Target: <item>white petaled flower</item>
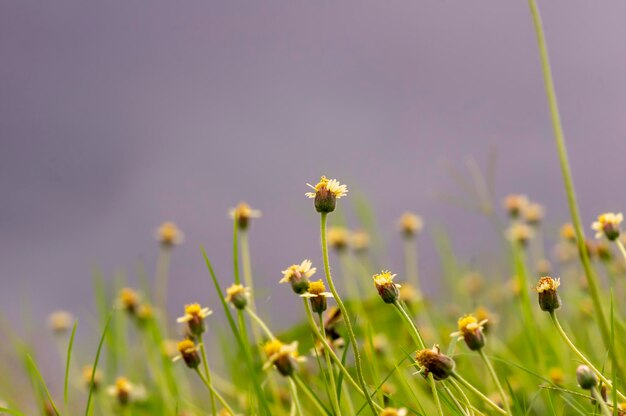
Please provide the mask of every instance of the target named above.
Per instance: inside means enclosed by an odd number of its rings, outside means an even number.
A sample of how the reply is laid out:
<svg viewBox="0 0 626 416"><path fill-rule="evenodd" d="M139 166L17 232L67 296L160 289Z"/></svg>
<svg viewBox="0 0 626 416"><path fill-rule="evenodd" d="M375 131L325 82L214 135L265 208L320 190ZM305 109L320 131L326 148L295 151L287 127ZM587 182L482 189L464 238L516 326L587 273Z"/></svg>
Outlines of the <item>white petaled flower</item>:
<svg viewBox="0 0 626 416"><path fill-rule="evenodd" d="M348 191L347 185L341 183L335 179L328 179L324 176L322 176L319 183L314 186L308 183L306 184L310 187L316 191L314 192L309 192L305 194L308 198L315 198L317 192L321 190L325 190L331 193L338 199L346 195Z"/></svg>
<svg viewBox="0 0 626 416"><path fill-rule="evenodd" d="M295 278L309 278L315 274L317 269L314 266L313 268L311 260L305 259L298 265L293 265L286 269L282 271L283 277L278 283L284 283L291 282Z"/></svg>
<svg viewBox="0 0 626 416"><path fill-rule="evenodd" d="M623 216L622 213L610 213L604 213L598 216L598 220L592 223L591 228L596 232L595 237L599 239L604 235L610 240L612 241L619 237L620 231L620 225L623 220Z"/></svg>
<svg viewBox="0 0 626 416"><path fill-rule="evenodd" d="M184 233L179 229L175 223L171 222L164 222L155 232L155 237L163 246L170 247L181 244L184 240Z"/></svg>
<svg viewBox="0 0 626 416"><path fill-rule="evenodd" d="M178 323L186 323L191 321L197 317L203 319L211 315L213 313L208 307L202 308L199 304L195 303L193 304L185 305L185 315L176 319Z"/></svg>

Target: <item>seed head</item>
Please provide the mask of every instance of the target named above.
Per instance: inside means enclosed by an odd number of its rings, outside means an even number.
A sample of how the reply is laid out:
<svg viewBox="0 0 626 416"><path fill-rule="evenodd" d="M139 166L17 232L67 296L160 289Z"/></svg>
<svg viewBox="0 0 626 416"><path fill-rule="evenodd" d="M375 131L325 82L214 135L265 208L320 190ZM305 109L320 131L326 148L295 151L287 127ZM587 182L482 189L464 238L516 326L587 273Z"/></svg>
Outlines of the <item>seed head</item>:
<svg viewBox="0 0 626 416"><path fill-rule="evenodd" d="M434 345L432 349L424 349L417 352L415 359L420 366L422 374L425 376L432 373L435 380L443 380L449 377L452 373L455 367L454 359L441 353L438 345Z"/></svg>
<svg viewBox="0 0 626 416"><path fill-rule="evenodd" d="M314 198L314 205L317 212L324 213L334 212L336 205L336 200L346 195L348 191L346 184L340 184L336 179L328 179L323 175L315 186L308 184L306 184L316 192L309 192L304 195L310 198Z"/></svg>
<svg viewBox="0 0 626 416"><path fill-rule="evenodd" d="M308 290L309 284L309 278L315 274L316 268L312 267L312 262L307 259L302 261L299 265L295 264L282 271L283 277L278 283L290 283L294 292L298 294L303 294Z"/></svg>
<svg viewBox="0 0 626 416"><path fill-rule="evenodd" d="M560 308L561 304L561 300L557 290L560 284L560 278L554 279L548 276L541 277L534 290L538 293L538 299L540 307L543 311L551 312Z"/></svg>
<svg viewBox="0 0 626 416"><path fill-rule="evenodd" d="M611 212L599 215L597 221L592 223L591 228L596 232L595 237L600 238L604 235L608 240L613 241L619 237L620 233L620 225L623 220L623 216L622 213L609 213Z"/></svg>
<svg viewBox="0 0 626 416"><path fill-rule="evenodd" d="M240 230L245 231L249 228L250 219L255 218L259 218L261 215L261 211L253 209L245 202L240 202L237 207L233 208L228 212L231 218L237 221L239 231Z"/></svg>
<svg viewBox="0 0 626 416"><path fill-rule="evenodd" d="M373 275L374 284L380 296L385 303L394 303L398 299L399 295L399 291L400 285L393 282L393 280L396 274L391 274L391 272L383 270L380 274Z"/></svg>
<svg viewBox="0 0 626 416"><path fill-rule="evenodd" d="M175 223L171 222L165 222L156 230L155 237L163 247L170 248L174 246L182 243L184 239L184 234L180 230Z"/></svg>

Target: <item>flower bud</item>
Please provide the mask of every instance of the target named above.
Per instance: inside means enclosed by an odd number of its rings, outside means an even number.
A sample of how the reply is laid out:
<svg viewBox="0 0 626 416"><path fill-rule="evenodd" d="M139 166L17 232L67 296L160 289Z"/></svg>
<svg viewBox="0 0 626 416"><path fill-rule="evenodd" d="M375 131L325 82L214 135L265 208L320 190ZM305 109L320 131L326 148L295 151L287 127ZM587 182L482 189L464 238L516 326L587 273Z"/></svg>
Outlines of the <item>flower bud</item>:
<svg viewBox="0 0 626 416"><path fill-rule="evenodd" d="M233 305L236 309L242 310L246 307L248 303L248 299L250 290L242 285L234 284L227 289L227 296L225 300Z"/></svg>
<svg viewBox="0 0 626 416"><path fill-rule="evenodd" d="M485 346L485 337L483 333L483 326L486 322L486 320L479 322L473 315L469 314L458 319L458 329L460 330L450 335L463 339L470 350L475 351L479 350Z"/></svg>
<svg viewBox="0 0 626 416"><path fill-rule="evenodd" d="M327 297L334 297L331 293L327 292L323 281L321 279L315 282L311 282L308 289L308 292L300 295L302 297L309 298L310 300L311 307L314 313L322 314L327 308Z"/></svg>
<svg viewBox="0 0 626 416"><path fill-rule="evenodd" d="M394 283L393 279L396 275L388 271L382 271L381 273L373 276L374 282L380 296L384 302L389 304L397 301L399 297L399 291L400 285Z"/></svg>
<svg viewBox="0 0 626 416"><path fill-rule="evenodd" d="M328 179L324 176L322 176L319 183L315 186L308 184L306 184L315 190L315 192L306 193L306 196L314 199L314 205L317 212L322 213L329 213L334 211L336 206L336 200L347 194L347 185L341 185L336 179Z"/></svg>
<svg viewBox="0 0 626 416"><path fill-rule="evenodd" d="M254 218L258 218L261 216L261 212L257 210L253 209L245 202L240 202L236 208L231 209L229 213L231 218L235 219L237 221L238 229L242 231L246 231L249 227L250 219Z"/></svg>
<svg viewBox="0 0 626 416"><path fill-rule="evenodd" d="M300 265L295 264L282 271L283 277L278 283L290 283L293 291L297 294L302 295L309 289L309 278L316 272L316 268L312 267L312 263L309 259L302 261Z"/></svg>
<svg viewBox="0 0 626 416"><path fill-rule="evenodd" d="M441 353L438 345L434 345L432 349L424 349L417 352L415 359L422 369L423 376L427 376L432 373L435 380L443 380L449 377L454 370L455 366L454 360L450 357Z"/></svg>
<svg viewBox="0 0 626 416"><path fill-rule="evenodd" d="M182 358L187 366L192 369L196 369L200 365L201 361L198 352L198 347L191 339L186 339L181 341L177 344L177 348L180 355L179 357Z"/></svg>
<svg viewBox="0 0 626 416"><path fill-rule="evenodd" d="M623 220L623 216L622 213L605 213L598 216L598 220L592 223L592 229L596 231L595 237L600 238L604 235L608 240L613 241L619 237L620 233L620 225Z"/></svg>
<svg viewBox="0 0 626 416"><path fill-rule="evenodd" d="M398 227L403 237L408 239L412 238L420 233L423 228L423 221L421 217L410 212L406 212L401 215L398 221Z"/></svg>
<svg viewBox="0 0 626 416"><path fill-rule="evenodd" d="M557 290L560 284L560 279L554 279L548 276L541 278L535 288L535 290L538 294L538 299L541 310L551 312L560 308L561 304L561 300Z"/></svg>
<svg viewBox="0 0 626 416"><path fill-rule="evenodd" d="M590 390L598 385L598 381L597 376L587 365L581 365L577 367L576 373L577 381L580 387L585 390Z"/></svg>

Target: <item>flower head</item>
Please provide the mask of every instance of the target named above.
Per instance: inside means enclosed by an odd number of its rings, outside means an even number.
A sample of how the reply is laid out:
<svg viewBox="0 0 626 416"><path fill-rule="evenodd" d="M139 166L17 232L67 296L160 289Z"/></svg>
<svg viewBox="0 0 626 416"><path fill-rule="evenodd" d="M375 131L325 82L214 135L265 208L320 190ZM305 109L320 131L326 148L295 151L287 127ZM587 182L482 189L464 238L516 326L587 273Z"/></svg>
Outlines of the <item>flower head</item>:
<svg viewBox="0 0 626 416"><path fill-rule="evenodd" d="M574 243L576 242L576 233L574 228L572 224L570 223L566 223L561 226L560 231L560 237L569 242Z"/></svg>
<svg viewBox="0 0 626 416"><path fill-rule="evenodd" d="M398 299L399 295L399 291L400 285L393 282L393 280L396 274L391 274L391 271L383 271L379 274L373 276L374 283L377 290L382 299L385 303L394 303Z"/></svg>
<svg viewBox="0 0 626 416"><path fill-rule="evenodd" d="M453 372L455 365L454 360L449 356L442 354L438 345L434 345L432 349L424 349L417 352L415 359L421 368L420 371L425 377L432 373L435 380L443 380L449 377Z"/></svg>
<svg viewBox="0 0 626 416"><path fill-rule="evenodd" d="M362 230L358 230L353 232L350 241L353 249L355 253L362 253L366 252L370 245L370 236L366 231Z"/></svg>
<svg viewBox="0 0 626 416"><path fill-rule="evenodd" d="M524 211L529 204L529 200L526 195L518 194L512 194L507 196L504 200L503 204L509 216L514 219L518 218Z"/></svg>
<svg viewBox="0 0 626 416"><path fill-rule="evenodd" d="M154 317L154 312L150 304L146 303L142 303L138 308L136 313L138 320L139 324L144 324Z"/></svg>
<svg viewBox="0 0 626 416"><path fill-rule="evenodd" d="M244 231L248 229L249 225L250 219L255 218L259 218L261 215L261 211L251 208L248 204L244 202L240 202L236 208L232 208L229 212L230 217L236 220L238 224L238 228Z"/></svg>
<svg viewBox="0 0 626 416"><path fill-rule="evenodd" d="M304 357L300 357L297 351L298 343L297 341L290 344L285 344L277 339L274 339L264 344L263 349L268 359L264 366L264 369L270 368L273 364L282 376L289 376L293 374L295 370L297 362L305 360Z"/></svg>
<svg viewBox="0 0 626 416"><path fill-rule="evenodd" d="M188 368L194 369L199 366L201 361L198 353L200 346L195 344L191 339L185 339L177 343L177 349L180 354L173 358L173 361L177 361L183 359Z"/></svg>
<svg viewBox="0 0 626 416"><path fill-rule="evenodd" d="M118 305L125 310L131 314L135 314L139 305L139 300L140 300L139 296L133 289L129 288L124 288L120 290L118 300Z"/></svg>
<svg viewBox="0 0 626 416"><path fill-rule="evenodd" d="M487 321L486 319L479 321L471 314L461 316L458 321L458 331L451 334L451 336L456 337L460 340L463 339L470 350L476 351L481 349L485 344L485 338L483 332L484 326Z"/></svg>
<svg viewBox="0 0 626 416"><path fill-rule="evenodd" d="M327 236L328 245L333 249L338 252L344 252L349 245L350 241L350 237L349 232L346 228L342 227L329 227L328 231Z"/></svg>
<svg viewBox="0 0 626 416"><path fill-rule="evenodd" d="M174 222L165 222L156 230L155 237L164 247L170 248L174 246L182 243L184 239L184 235Z"/></svg>
<svg viewBox="0 0 626 416"><path fill-rule="evenodd" d="M238 309L243 309L247 306L248 300L250 293L250 289L239 284L232 284L227 290L227 295L225 299L228 302L234 305Z"/></svg>
<svg viewBox="0 0 626 416"><path fill-rule="evenodd" d="M539 226L545 215L545 211L544 207L540 204L536 203L529 203L525 208L522 214L523 214L526 223L532 226Z"/></svg>
<svg viewBox="0 0 626 416"><path fill-rule="evenodd" d="M584 365L579 365L576 370L577 381L580 387L585 390L590 390L597 386L598 382L598 379L595 373L588 366Z"/></svg>
<svg viewBox="0 0 626 416"><path fill-rule="evenodd" d="M203 308L197 303L185 305L185 314L181 317L177 318L177 323L186 323L191 334L198 336L205 332L206 328L204 321L206 317L212 314L212 311L207 307Z"/></svg>
<svg viewBox="0 0 626 416"><path fill-rule="evenodd" d="M561 304L561 300L557 290L560 284L560 278L554 279L546 275L545 277L541 277L535 288L535 290L538 294L540 308L544 311L551 312L560 308Z"/></svg>
<svg viewBox="0 0 626 416"><path fill-rule="evenodd" d="M145 396L145 391L142 386L139 386L132 383L125 377L118 377L114 385L109 386L107 389L107 393L112 396L115 397L120 405L126 405L133 401L137 401L142 400Z"/></svg>
<svg viewBox="0 0 626 416"><path fill-rule="evenodd" d="M595 238L600 238L604 235L608 239L612 241L616 240L620 234L620 225L623 220L623 216L622 213L605 213L600 215L599 214L597 221L592 223L591 228L596 231Z"/></svg>
<svg viewBox="0 0 626 416"><path fill-rule="evenodd" d="M55 311L48 316L48 325L52 330L56 334L61 334L67 332L72 326L74 319L73 315L66 311Z"/></svg>
<svg viewBox="0 0 626 416"><path fill-rule="evenodd" d="M300 295L302 297L310 298L310 301L313 312L320 314L324 312L327 308L327 298L333 297L332 293L327 292L324 282L320 279L321 280L315 281L310 283L307 292Z"/></svg>
<svg viewBox="0 0 626 416"><path fill-rule="evenodd" d="M323 175L315 186L307 184L309 187L313 188L315 192L309 192L305 194L308 198L315 198L314 204L317 212L326 213L334 211L336 204L336 200L346 195L348 191L346 184L340 184L336 179L328 179Z"/></svg>
<svg viewBox="0 0 626 416"><path fill-rule="evenodd" d="M513 223L507 230L506 235L509 241L516 243L522 246L526 246L534 234L532 230L528 225L520 223Z"/></svg>
<svg viewBox="0 0 626 416"><path fill-rule="evenodd" d="M400 217L398 221L398 226L402 234L406 238L410 238L415 236L421 232L423 228L423 221L421 217L417 215L410 212L404 212Z"/></svg>
<svg viewBox="0 0 626 416"><path fill-rule="evenodd" d="M100 387L102 379L102 374L100 370L96 370L94 374L93 368L90 364L82 367L82 378L83 382L88 389L89 389L91 385L94 391ZM93 376L93 382L91 381Z"/></svg>
<svg viewBox="0 0 626 416"><path fill-rule="evenodd" d="M294 292L298 294L302 294L306 292L309 286L309 278L314 275L317 269L312 267L312 263L310 260L306 259L299 264L295 264L282 271L283 277L278 283L290 283Z"/></svg>
<svg viewBox="0 0 626 416"><path fill-rule="evenodd" d="M559 385L563 384L564 380L564 374L563 370L559 367L553 367L549 369L548 375L551 382L557 385Z"/></svg>

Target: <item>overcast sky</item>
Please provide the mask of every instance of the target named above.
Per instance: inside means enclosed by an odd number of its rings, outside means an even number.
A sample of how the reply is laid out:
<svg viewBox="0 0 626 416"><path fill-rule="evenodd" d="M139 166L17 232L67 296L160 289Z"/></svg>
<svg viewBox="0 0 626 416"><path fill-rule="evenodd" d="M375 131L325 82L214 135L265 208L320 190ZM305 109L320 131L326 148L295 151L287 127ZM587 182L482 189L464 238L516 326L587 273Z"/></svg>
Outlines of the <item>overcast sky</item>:
<svg viewBox="0 0 626 416"><path fill-rule="evenodd" d="M163 220L176 220L188 238L174 253L171 305L192 301L216 303L198 247L204 243L224 283L231 279L231 227L226 211L242 199L265 213L252 228L253 264L263 298L258 301L264 312L275 316L285 311L270 299L292 295L277 284L282 268L307 257L320 264L316 215L303 192L322 174L335 177L372 201L383 236L389 243L388 268L401 269L399 245L393 229L395 218L407 208L423 214L428 228L439 223L454 231L454 248L467 260L494 247L486 219L436 198L437 193L463 195L446 170L446 162L461 167L471 155L484 167L490 147L498 149L496 192L499 199L510 192L524 192L547 206L549 224L557 228L568 216L544 92L532 23L525 1L327 1L311 2L31 1L2 1L0 16L0 312L16 317L22 299L30 299L35 317L63 307L79 314L91 310L91 267L98 263L109 277L119 268L132 269L137 259L143 259L152 273L157 251L152 232ZM626 141L626 1L555 0L541 4L575 179L586 225L600 211L624 209L626 203L622 182ZM427 234L420 242L425 279L436 281L438 269L431 237Z"/></svg>

